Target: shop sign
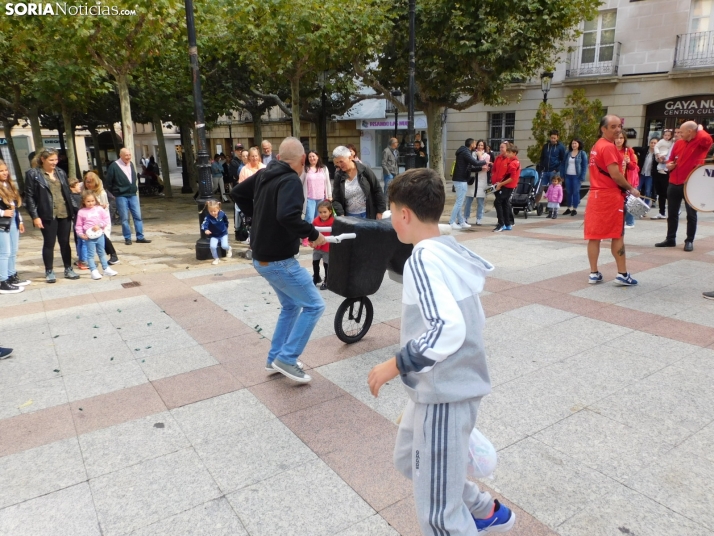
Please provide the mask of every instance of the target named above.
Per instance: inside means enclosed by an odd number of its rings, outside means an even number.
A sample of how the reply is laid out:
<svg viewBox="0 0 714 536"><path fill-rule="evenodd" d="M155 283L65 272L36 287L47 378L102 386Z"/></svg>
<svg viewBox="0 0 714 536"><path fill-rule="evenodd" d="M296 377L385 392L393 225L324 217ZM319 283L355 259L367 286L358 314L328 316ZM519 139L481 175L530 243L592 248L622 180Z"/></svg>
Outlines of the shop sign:
<svg viewBox="0 0 714 536"><path fill-rule="evenodd" d="M8 145L7 141L8 140L4 138L0 138L0 146L6 146Z"/></svg>
<svg viewBox="0 0 714 536"><path fill-rule="evenodd" d="M356 121L358 129L367 130L393 130L395 127L395 123L394 119L375 119L373 120L358 120ZM427 127L427 122L425 117L415 117L414 124L416 129L423 129ZM408 127L408 119L399 119L399 123L398 130L406 130Z"/></svg>
<svg viewBox="0 0 714 536"><path fill-rule="evenodd" d="M661 101L651 104L647 106L647 117L665 116L686 117L693 117L714 116L714 95L698 95L700 96L683 97Z"/></svg>

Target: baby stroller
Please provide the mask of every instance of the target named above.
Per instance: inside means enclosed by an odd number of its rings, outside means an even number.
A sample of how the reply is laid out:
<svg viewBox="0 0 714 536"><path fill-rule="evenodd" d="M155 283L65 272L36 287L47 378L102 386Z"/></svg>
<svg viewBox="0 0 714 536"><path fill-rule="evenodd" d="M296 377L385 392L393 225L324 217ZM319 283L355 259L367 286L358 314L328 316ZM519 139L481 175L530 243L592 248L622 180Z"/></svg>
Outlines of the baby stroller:
<svg viewBox="0 0 714 536"><path fill-rule="evenodd" d="M519 181L511 198L511 203L514 215L516 215L523 210L524 218L528 219L528 213L535 209L538 216L542 215L543 211L543 206L535 203L536 194L538 190L540 182L540 176L533 166L529 166L521 170Z"/></svg>

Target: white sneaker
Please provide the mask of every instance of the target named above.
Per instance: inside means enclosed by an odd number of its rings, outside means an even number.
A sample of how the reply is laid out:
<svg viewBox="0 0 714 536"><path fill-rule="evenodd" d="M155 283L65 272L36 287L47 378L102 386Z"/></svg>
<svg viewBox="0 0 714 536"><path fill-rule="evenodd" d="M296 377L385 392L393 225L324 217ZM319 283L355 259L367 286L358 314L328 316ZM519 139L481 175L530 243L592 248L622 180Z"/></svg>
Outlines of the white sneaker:
<svg viewBox="0 0 714 536"><path fill-rule="evenodd" d="M456 230L460 230L462 229L461 225L460 225L456 223L452 223L451 225L450 223L451 229Z"/></svg>
<svg viewBox="0 0 714 536"><path fill-rule="evenodd" d="M479 226L483 225L482 224L482 220L481 219L477 219L476 221L476 225Z"/></svg>
<svg viewBox="0 0 714 536"><path fill-rule="evenodd" d="M233 248L229 248L226 252L226 256L227 258L231 258L233 254L232 249Z"/></svg>
<svg viewBox="0 0 714 536"><path fill-rule="evenodd" d="M220 261L217 258L213 260L211 264L214 265L218 265Z"/></svg>
<svg viewBox="0 0 714 536"><path fill-rule="evenodd" d="M472 226L465 221L460 225L461 229L463 229L472 228L470 227Z"/></svg>
<svg viewBox="0 0 714 536"><path fill-rule="evenodd" d="M632 225L627 224L626 226L625 224L625 228L630 229L635 227L633 223Z"/></svg>
<svg viewBox="0 0 714 536"><path fill-rule="evenodd" d="M91 278L94 280L98 280L102 278L102 276L97 269L95 269L91 271Z"/></svg>
<svg viewBox="0 0 714 536"><path fill-rule="evenodd" d="M250 243L250 237L248 237L244 242L244 244L249 245Z"/></svg>
<svg viewBox="0 0 714 536"><path fill-rule="evenodd" d="M118 275L118 272L117 272L110 267L107 268L103 270L103 274L109 276L114 276Z"/></svg>

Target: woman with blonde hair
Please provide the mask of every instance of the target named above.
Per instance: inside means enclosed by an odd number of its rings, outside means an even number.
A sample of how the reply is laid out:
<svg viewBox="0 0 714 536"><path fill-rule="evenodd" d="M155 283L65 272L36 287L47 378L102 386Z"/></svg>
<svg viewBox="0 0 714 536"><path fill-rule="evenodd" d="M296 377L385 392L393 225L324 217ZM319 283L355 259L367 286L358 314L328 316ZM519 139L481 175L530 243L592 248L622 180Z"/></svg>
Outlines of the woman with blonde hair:
<svg viewBox="0 0 714 536"><path fill-rule="evenodd" d="M84 174L83 185L83 191L91 191L95 196L99 204L107 213L111 223L111 213L109 205L108 193L104 190L102 181L96 173L90 171ZM111 233L111 226L107 226L104 230L105 251L110 256L108 263L111 265L120 264L117 253L110 239Z"/></svg>
<svg viewBox="0 0 714 536"><path fill-rule="evenodd" d="M30 284L30 280L20 280L15 267L19 241L19 235L25 231L23 221L18 209L22 204L20 195L14 185L7 166L4 161L0 159L0 294L10 294L22 292L25 286Z"/></svg>
<svg viewBox="0 0 714 536"><path fill-rule="evenodd" d="M257 147L251 147L248 152L248 162L242 169L239 175L238 182L241 183L261 169L265 168L266 166L261 160L261 156Z"/></svg>
<svg viewBox="0 0 714 536"><path fill-rule="evenodd" d="M42 255L46 273L46 283L56 283L56 277L53 269L55 244L59 242L61 255L64 266L64 277L73 280L80 279L72 267L72 256L70 244L70 234L74 211L67 176L57 165L59 159L57 150L49 148L40 148L33 160L33 167L26 172L25 185L26 205L35 226L41 230L43 237Z"/></svg>

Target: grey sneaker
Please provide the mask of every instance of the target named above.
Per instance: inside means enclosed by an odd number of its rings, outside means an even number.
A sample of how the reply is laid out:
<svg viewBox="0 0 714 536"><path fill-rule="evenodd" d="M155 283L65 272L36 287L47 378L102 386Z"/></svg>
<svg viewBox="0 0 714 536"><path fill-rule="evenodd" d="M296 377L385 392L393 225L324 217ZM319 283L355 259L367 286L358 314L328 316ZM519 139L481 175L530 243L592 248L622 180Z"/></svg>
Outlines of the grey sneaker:
<svg viewBox="0 0 714 536"><path fill-rule="evenodd" d="M714 300L714 291L710 291L712 292L703 292L703 296L705 299L709 299Z"/></svg>
<svg viewBox="0 0 714 536"><path fill-rule="evenodd" d="M77 275L74 271L72 267L65 268L63 276L67 279L74 280L79 279L79 275Z"/></svg>
<svg viewBox="0 0 714 536"><path fill-rule="evenodd" d="M55 274L53 270L47 270L46 273L46 282L49 283L54 283L56 282L56 278Z"/></svg>
<svg viewBox="0 0 714 536"><path fill-rule="evenodd" d="M268 372L273 373L277 373L278 371L272 367L272 364L267 364L266 362L265 370ZM302 362L298 360L297 365L300 369L304 370L305 366Z"/></svg>
<svg viewBox="0 0 714 536"><path fill-rule="evenodd" d="M289 365L276 359L272 364L272 367L277 371L296 382L301 383L308 383L312 378L296 365Z"/></svg>

